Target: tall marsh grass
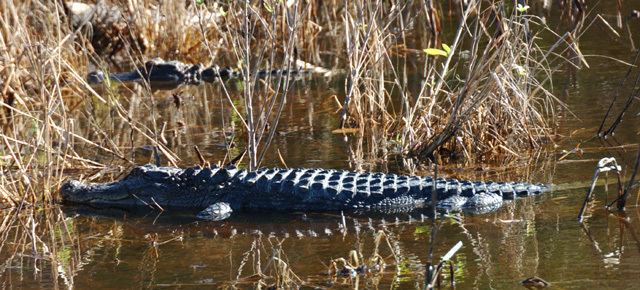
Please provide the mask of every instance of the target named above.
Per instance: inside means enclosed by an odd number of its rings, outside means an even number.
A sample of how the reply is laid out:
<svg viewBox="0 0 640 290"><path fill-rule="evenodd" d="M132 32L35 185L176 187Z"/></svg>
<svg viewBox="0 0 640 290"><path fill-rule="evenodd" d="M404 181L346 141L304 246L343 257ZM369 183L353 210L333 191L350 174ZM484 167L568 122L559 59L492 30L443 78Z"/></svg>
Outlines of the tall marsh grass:
<svg viewBox="0 0 640 290"><path fill-rule="evenodd" d="M559 102L551 93L551 76L565 58L557 56L568 50L575 53L570 59L574 64L582 58L578 51L570 48L574 46L570 35L560 36L556 44L545 47L538 44L541 39L538 35L550 31L541 19L514 5L503 1L469 1L467 5L455 4L449 12L458 14L459 20L455 33L446 37L440 23L445 6L428 0L418 9L409 5L395 5L389 12L382 1L359 4L356 0L350 7L352 13L347 13L345 31L347 42L347 101L343 115L343 126L358 127L362 136L385 136L369 138L372 154L382 156L387 155L375 140L394 141L400 154L425 160L431 160L435 151L441 156L474 162L504 159L509 156L519 158L522 152L539 149L552 142L554 109ZM412 66L418 66L423 71L419 92L411 92L407 72ZM401 29L419 25L427 25L418 31L427 31L426 36L414 36L414 31ZM426 54L406 48L409 38L417 39L413 46L425 48ZM423 61L419 64L409 63L406 59ZM409 56L399 60L396 54ZM394 103L394 98L400 98L400 104Z"/></svg>

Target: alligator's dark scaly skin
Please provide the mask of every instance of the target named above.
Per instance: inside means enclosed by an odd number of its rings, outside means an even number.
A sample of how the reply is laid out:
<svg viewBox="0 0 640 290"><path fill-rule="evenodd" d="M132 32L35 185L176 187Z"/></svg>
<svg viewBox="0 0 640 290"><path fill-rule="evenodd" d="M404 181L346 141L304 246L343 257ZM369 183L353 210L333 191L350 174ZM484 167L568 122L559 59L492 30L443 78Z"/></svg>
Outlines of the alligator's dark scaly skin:
<svg viewBox="0 0 640 290"><path fill-rule="evenodd" d="M263 169L253 172L232 168L226 169L217 167L209 168L192 167L185 170L173 167L157 167L152 164L134 168L122 181L88 185L72 179L60 188L60 195L64 202L126 206L158 205L164 208L188 208L203 210L198 217L210 219L221 219L227 217L232 210L257 208L282 211L287 210L315 211L394 207L421 207L429 205L434 181L432 177L412 177L392 174L368 173L319 169ZM438 179L436 183L438 200L438 207L451 210L461 210L477 213L489 212L498 208L505 201L521 196L539 194L549 189L545 185L509 182L508 183L478 182Z"/></svg>
<svg viewBox="0 0 640 290"><path fill-rule="evenodd" d="M234 71L230 68L219 69L217 66L205 67L200 64L191 65L176 61L165 61L159 58L155 58L145 63L145 65L131 72L114 73L108 75L109 80L120 82L131 82L148 81L152 87L176 87L185 84L199 84L202 82L213 82L219 79L224 80L230 78L241 77L242 74ZM105 81L107 77L103 71L96 70L89 73L86 80L90 84L99 84ZM259 77L263 77L269 75L287 75L287 71L273 70L269 71L265 70L261 70L255 74ZM295 70L290 73L294 75L308 74L310 71Z"/></svg>

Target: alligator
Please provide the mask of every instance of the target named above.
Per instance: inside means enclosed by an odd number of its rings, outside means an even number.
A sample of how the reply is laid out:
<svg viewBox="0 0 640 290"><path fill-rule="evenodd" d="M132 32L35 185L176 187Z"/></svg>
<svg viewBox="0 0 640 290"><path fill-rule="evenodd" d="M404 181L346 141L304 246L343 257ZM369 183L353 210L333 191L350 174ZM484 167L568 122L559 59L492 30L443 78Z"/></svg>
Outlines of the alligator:
<svg viewBox="0 0 640 290"><path fill-rule="evenodd" d="M452 211L465 211L473 213L486 213L498 209L503 202L519 197L539 194L550 189L548 185L508 182L461 181L450 179L401 175L320 169L262 169L252 172L234 167L204 167L197 166L184 169L173 167L159 167L150 164L133 168L122 180L108 183L86 184L72 179L61 186L59 193L63 202L98 206L135 207L148 206L163 209L191 209L199 211L198 219L221 220L228 218L233 211L258 209L280 211L332 211L336 210L427 207L431 205L432 191L435 185L439 208Z"/></svg>
<svg viewBox="0 0 640 290"><path fill-rule="evenodd" d="M135 82L148 81L152 87L176 87L185 84L191 85L206 82L213 82L219 79L224 80L231 78L238 78L243 77L244 73L235 71L229 67L221 69L215 65L206 67L201 64L186 64L179 61L165 61L159 57L148 61L142 66L132 71L119 73L107 74L101 70L96 70L89 73L87 77L87 82L92 85L103 83L107 78L111 81L126 82ZM288 70L261 70L255 73L257 77L264 77L268 75L277 76L284 76L288 74ZM291 70L290 75L298 76L311 73L309 70Z"/></svg>

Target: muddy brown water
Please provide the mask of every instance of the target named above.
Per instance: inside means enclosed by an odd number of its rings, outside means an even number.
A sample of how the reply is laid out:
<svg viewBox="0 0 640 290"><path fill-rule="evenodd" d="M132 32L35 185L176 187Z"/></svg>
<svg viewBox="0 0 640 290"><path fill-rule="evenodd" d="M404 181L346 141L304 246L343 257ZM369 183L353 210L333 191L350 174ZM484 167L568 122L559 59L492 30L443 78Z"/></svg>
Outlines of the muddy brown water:
<svg viewBox="0 0 640 290"><path fill-rule="evenodd" d="M0 282L3 288L106 288L213 287L248 288L257 286L251 276L265 269L267 285L276 283L278 258L302 281L289 277L303 287L368 288L422 288L429 248L431 224L424 210L345 212L344 223L340 213L280 213L276 212L234 213L229 220L216 222L195 220L187 213L111 210L56 206L49 209L1 210ZM435 239L434 258L436 262L459 241L464 244L452 260L456 286L461 289L476 288L514 289L526 278L536 275L560 288L639 288L640 279L640 211L632 205L620 213L605 210L605 187L597 186L595 200L589 206L584 224L580 224L576 219L598 160L603 157L616 157L627 179L634 164L638 139L638 105L633 105L615 136L604 141L592 140L581 144L583 155L572 154L562 160L563 150L571 150L577 143L594 135L627 68L609 56L629 62L634 58L627 41L615 40L601 27L589 30L583 37L581 47L583 54L608 56L587 58L591 68L580 70L578 86L564 90L564 77L554 79L556 92L568 106L558 123L557 148L533 160L532 169L503 174L505 164L480 164L487 172L464 171L471 178L510 178L556 184L556 189L545 194L508 203L495 212L481 215L459 214L461 221L445 220ZM295 82L278 127L282 134L274 139L264 166L281 166L275 149L280 151L289 166L350 169L349 153L359 142L331 133L339 124L339 110L324 101L331 93L343 98L344 80L339 76L332 79L309 78ZM193 164L196 160L191 147L196 143L207 159L218 160L225 156L224 139L239 122L220 97L216 84L155 93L153 102L143 94L124 101L134 115L148 115L151 106L159 123L166 121L169 145L183 160L182 165ZM385 260L381 270L357 275L330 275L326 272L333 259L349 259L350 251L357 251L366 260L378 253ZM134 150L123 149L140 163L149 162L152 156L141 138L136 137ZM403 172L396 160L372 167L379 171ZM171 93L179 93L182 100L181 110L176 110ZM125 127L115 122L114 137ZM448 270L442 283L450 288ZM615 193L615 186L609 186L609 201ZM109 162L108 158L96 153L96 159ZM637 194L635 190L631 198L633 204ZM459 175L449 167L449 174ZM375 244L381 232L385 235ZM222 124L220 115L227 116Z"/></svg>

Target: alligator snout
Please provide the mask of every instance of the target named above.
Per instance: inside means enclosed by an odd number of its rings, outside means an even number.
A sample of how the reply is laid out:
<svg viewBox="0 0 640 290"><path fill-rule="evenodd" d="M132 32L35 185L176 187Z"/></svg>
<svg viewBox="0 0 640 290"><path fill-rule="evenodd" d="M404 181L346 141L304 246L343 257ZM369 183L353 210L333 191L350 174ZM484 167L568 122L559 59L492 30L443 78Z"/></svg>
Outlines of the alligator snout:
<svg viewBox="0 0 640 290"><path fill-rule="evenodd" d="M70 180L61 186L59 190L59 195L63 202L82 203L103 203L105 202L121 200L129 197L129 193L126 188L116 183L93 184L93 185L86 184L76 180Z"/></svg>
<svg viewBox="0 0 640 290"><path fill-rule="evenodd" d="M76 190L83 185L85 185L76 180L70 180L62 185L59 191L60 198L64 201L77 202L81 202L81 200L74 198L78 195L75 193L79 190Z"/></svg>

